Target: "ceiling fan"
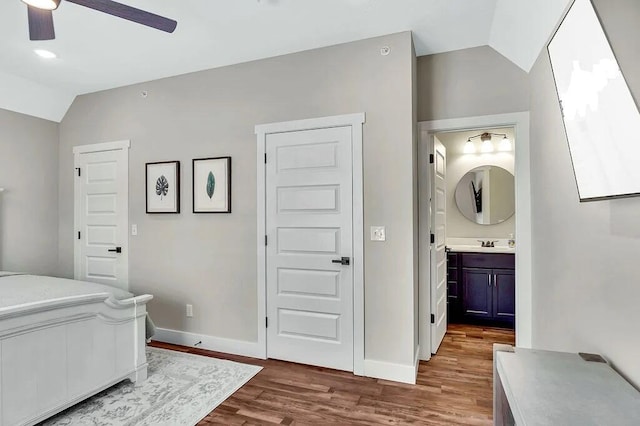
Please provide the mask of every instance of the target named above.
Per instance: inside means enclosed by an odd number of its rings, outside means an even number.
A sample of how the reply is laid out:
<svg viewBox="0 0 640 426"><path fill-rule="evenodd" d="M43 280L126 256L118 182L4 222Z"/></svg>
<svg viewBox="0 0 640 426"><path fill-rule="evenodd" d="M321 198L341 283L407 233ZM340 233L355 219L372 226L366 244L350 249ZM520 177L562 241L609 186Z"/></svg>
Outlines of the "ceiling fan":
<svg viewBox="0 0 640 426"><path fill-rule="evenodd" d="M166 32L171 33L176 29L177 23L176 21L145 11L110 0L63 0L65 1L79 5L134 22ZM50 40L55 39L55 35L52 11L58 8L62 0L21 0L28 5L28 15L30 40Z"/></svg>

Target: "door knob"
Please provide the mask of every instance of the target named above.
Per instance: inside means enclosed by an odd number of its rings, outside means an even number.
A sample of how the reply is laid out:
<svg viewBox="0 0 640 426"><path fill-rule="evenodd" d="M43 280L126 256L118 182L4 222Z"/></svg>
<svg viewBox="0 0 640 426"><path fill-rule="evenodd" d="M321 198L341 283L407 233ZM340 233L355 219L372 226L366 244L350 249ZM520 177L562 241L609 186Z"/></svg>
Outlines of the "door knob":
<svg viewBox="0 0 640 426"><path fill-rule="evenodd" d="M332 260L332 263L334 263L348 266L349 264L350 266L350 258L348 257L343 257L340 259L336 259Z"/></svg>
<svg viewBox="0 0 640 426"><path fill-rule="evenodd" d="M117 247L113 249L108 249L108 252L121 253L122 253L122 249L121 247Z"/></svg>

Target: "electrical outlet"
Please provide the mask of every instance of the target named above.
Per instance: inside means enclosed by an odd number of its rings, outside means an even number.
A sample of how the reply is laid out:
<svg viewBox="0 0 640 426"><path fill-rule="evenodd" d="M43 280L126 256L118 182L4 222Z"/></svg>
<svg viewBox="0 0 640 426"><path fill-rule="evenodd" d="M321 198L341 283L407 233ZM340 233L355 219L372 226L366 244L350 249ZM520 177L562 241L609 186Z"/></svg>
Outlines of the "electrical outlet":
<svg viewBox="0 0 640 426"><path fill-rule="evenodd" d="M186 315L188 318L192 318L193 316L193 305L189 304L187 304L186 307Z"/></svg>
<svg viewBox="0 0 640 426"><path fill-rule="evenodd" d="M386 231L384 226L371 226L371 241L386 241Z"/></svg>
<svg viewBox="0 0 640 426"><path fill-rule="evenodd" d="M131 227L131 235L133 236L137 236L138 232L137 224L132 224Z"/></svg>

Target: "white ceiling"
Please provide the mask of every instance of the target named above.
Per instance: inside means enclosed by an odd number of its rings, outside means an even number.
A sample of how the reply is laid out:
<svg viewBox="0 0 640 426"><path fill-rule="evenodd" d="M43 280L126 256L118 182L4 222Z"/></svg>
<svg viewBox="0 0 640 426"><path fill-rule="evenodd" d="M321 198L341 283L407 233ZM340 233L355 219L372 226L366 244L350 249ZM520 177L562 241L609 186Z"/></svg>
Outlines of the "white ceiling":
<svg viewBox="0 0 640 426"><path fill-rule="evenodd" d="M29 42L26 7L20 0L2 0L0 7L0 107L60 122L76 95L180 74L409 30L413 31L417 54L424 55L490 44L526 71L530 68L560 16L568 0L248 0L119 0L127 4L178 20L177 32L168 34L65 2L54 13L57 40L42 42ZM59 58L45 61L32 52L37 47L55 52ZM534 7L536 3L555 4L540 11ZM524 23L526 31L519 30Z"/></svg>

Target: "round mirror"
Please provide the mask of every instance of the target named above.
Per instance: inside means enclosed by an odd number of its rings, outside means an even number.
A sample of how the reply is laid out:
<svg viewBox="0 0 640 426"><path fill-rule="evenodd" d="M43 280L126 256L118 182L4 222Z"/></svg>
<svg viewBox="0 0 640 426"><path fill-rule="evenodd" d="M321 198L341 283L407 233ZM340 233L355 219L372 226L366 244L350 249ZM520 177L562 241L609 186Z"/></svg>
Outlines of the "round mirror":
<svg viewBox="0 0 640 426"><path fill-rule="evenodd" d="M475 168L464 175L457 185L455 192L455 201L460 212L468 219L478 224L485 225L493 225L503 222L512 216L515 211L515 199L514 176L508 171L498 166L486 165Z"/></svg>

